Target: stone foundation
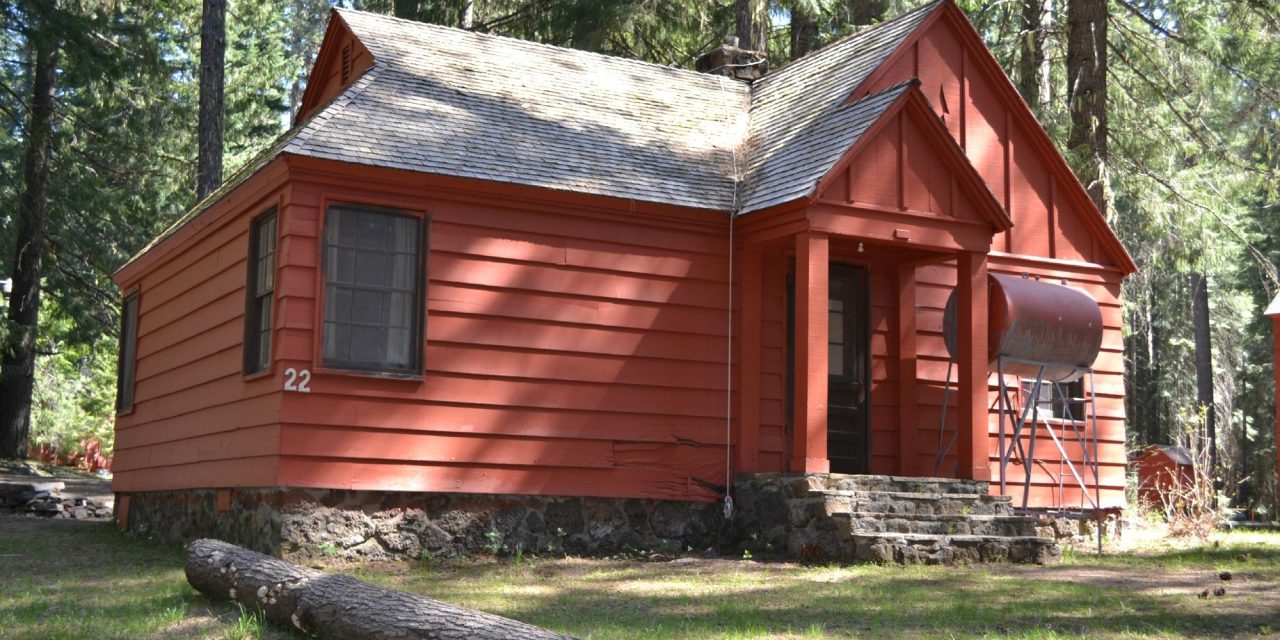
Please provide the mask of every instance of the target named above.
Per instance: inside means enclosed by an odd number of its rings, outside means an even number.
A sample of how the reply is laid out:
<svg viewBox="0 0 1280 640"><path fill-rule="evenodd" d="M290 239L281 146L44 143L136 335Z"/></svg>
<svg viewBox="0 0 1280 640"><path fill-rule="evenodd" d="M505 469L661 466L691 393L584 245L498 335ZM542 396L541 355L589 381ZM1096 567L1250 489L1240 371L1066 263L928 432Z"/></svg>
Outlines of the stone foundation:
<svg viewBox="0 0 1280 640"><path fill-rule="evenodd" d="M991 496L987 482L936 478L773 473L740 475L734 482L735 511L731 522L725 522L722 504L654 500L473 494L281 489L198 490L131 494L117 511L134 534L168 543L183 543L199 537L213 537L276 556L299 559L323 557L345 560L421 559L472 554L511 555L643 556L708 551L733 555L823 563L875 562L963 564L975 562L1053 562L1060 556L1058 541L1087 534L1095 522L1015 514L1008 496Z"/></svg>
<svg viewBox="0 0 1280 640"><path fill-rule="evenodd" d="M1054 539L1064 544L1087 547L1092 544L1096 544L1098 525L1098 515L1092 510L1087 509L1070 517L1040 510L1030 510L1027 515L1035 518L1037 535ZM1104 509L1101 518L1102 531L1104 539L1121 539L1123 519L1119 509Z"/></svg>
<svg viewBox="0 0 1280 640"><path fill-rule="evenodd" d="M721 504L650 500L536 496L278 489L236 489L138 493L129 495L128 507L120 511L129 532L165 543L184 543L200 537L214 537L261 552L288 558L329 557L344 560L414 559L475 554L599 555L699 551L729 545Z"/></svg>

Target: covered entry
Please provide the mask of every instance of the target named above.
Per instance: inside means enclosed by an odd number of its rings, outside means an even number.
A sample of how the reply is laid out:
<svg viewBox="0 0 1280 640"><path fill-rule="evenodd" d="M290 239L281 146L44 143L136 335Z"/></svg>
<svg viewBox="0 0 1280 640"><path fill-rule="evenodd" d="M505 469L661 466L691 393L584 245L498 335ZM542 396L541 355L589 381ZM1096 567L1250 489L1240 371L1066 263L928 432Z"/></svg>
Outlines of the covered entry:
<svg viewBox="0 0 1280 640"><path fill-rule="evenodd" d="M857 474L870 472L870 366L870 303L868 274L866 265L831 263L828 275L828 337L827 342L829 407L827 421L828 456L832 472ZM792 273L787 280L787 327L795 327L795 281ZM795 334L791 330L787 353L794 354ZM794 379L794 359L788 361L788 379Z"/></svg>
<svg viewBox="0 0 1280 640"><path fill-rule="evenodd" d="M916 458L915 430L899 428L927 419L918 413L933 410L920 402L933 392L917 384L921 368L938 364L918 354L941 351L941 311L940 289L931 284L917 290L918 271L954 273L950 286L959 291L958 326L960 332L958 420L962 435L957 444L959 478L991 479L988 438L987 269L993 236L1012 227L1009 218L954 143L922 95L909 89L871 126L817 185L811 197L745 216L736 223L736 279L741 282L740 325L740 378L736 466L739 472L785 471L927 475L932 470Z"/></svg>

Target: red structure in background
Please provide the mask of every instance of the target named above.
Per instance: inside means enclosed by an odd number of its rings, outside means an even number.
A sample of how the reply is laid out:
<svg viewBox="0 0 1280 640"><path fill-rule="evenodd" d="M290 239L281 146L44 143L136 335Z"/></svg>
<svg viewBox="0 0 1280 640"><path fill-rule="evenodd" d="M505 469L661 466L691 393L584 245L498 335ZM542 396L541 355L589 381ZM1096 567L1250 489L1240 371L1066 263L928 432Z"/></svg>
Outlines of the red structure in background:
<svg viewBox="0 0 1280 640"><path fill-rule="evenodd" d="M1138 494L1141 501L1153 507L1162 508L1166 505L1171 488L1183 491L1189 489L1194 481L1194 461L1190 452L1184 447L1168 445L1151 445L1136 456L1134 462L1139 482Z"/></svg>
<svg viewBox="0 0 1280 640"><path fill-rule="evenodd" d="M1280 336L1280 293L1270 303L1263 314L1272 319L1273 337L1273 361L1276 365L1274 372L1277 392L1276 397L1280 399L1280 339L1276 339ZM1280 403L1277 403L1277 415L1275 423L1276 441L1280 443ZM1280 469L1280 447L1277 447L1277 468ZM1277 493L1280 493L1280 486L1277 486Z"/></svg>
<svg viewBox="0 0 1280 640"><path fill-rule="evenodd" d="M111 471L112 457L102 455L101 442L96 439L81 442L81 452L72 452L62 451L49 444L30 447L28 457L46 463L78 468L94 473L100 470Z"/></svg>

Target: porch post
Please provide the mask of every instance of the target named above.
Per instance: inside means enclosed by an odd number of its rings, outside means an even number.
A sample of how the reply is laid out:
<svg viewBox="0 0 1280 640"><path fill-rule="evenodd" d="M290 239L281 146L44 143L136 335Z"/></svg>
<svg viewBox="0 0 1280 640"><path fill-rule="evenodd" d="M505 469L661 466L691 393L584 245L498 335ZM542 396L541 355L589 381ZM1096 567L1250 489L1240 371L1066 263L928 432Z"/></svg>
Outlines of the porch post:
<svg viewBox="0 0 1280 640"><path fill-rule="evenodd" d="M988 385L989 367L988 354L988 255L983 252L963 251L959 254L957 274L957 334L959 381L959 474L963 479L990 480Z"/></svg>
<svg viewBox="0 0 1280 640"><path fill-rule="evenodd" d="M796 235L795 314L795 374L792 458L790 469L797 472L827 473L830 468L827 452L828 351L829 275L829 239L826 233L807 231Z"/></svg>
<svg viewBox="0 0 1280 640"><path fill-rule="evenodd" d="M739 434L737 442L736 472L758 472L759 432L762 343L762 249L754 245L742 251L742 281L741 331L740 380L738 388L739 402L738 420Z"/></svg>
<svg viewBox="0 0 1280 640"><path fill-rule="evenodd" d="M898 347L897 362L899 458L898 463L898 474L907 476L916 474L918 452L916 447L917 435L917 359L916 266L904 266L899 268L897 276L897 341Z"/></svg>

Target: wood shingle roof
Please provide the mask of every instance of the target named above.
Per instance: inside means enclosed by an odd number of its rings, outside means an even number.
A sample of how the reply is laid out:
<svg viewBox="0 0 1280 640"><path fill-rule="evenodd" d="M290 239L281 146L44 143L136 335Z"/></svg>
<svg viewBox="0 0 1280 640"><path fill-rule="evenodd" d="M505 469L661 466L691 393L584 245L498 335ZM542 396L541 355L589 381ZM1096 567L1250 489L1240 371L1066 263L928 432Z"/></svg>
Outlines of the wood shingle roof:
<svg viewBox="0 0 1280 640"><path fill-rule="evenodd" d="M847 97L941 4L941 0L838 41L751 84L726 77L346 9L333 10L374 57L373 66L342 93L273 142L138 254L147 252L280 155L292 155L743 214L807 196L853 143L909 85L903 84L847 105Z"/></svg>

